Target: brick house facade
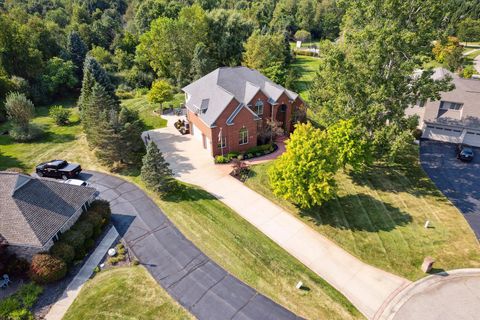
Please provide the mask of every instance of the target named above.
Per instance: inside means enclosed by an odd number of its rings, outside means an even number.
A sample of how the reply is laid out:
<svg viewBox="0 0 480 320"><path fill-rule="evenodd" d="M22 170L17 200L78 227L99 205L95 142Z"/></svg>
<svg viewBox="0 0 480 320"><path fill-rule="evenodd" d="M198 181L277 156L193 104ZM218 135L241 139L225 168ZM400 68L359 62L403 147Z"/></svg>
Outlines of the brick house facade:
<svg viewBox="0 0 480 320"><path fill-rule="evenodd" d="M297 112L305 109L305 104L297 94L274 83L257 71L244 67L237 67L233 68L220 68L191 84L183 89L186 95L187 119L190 125L191 134L198 138L203 147L215 156L232 152L244 152L256 146L259 135L268 120L275 120L281 123L285 133L289 134L293 131ZM220 136L223 141L222 148L220 144Z"/></svg>

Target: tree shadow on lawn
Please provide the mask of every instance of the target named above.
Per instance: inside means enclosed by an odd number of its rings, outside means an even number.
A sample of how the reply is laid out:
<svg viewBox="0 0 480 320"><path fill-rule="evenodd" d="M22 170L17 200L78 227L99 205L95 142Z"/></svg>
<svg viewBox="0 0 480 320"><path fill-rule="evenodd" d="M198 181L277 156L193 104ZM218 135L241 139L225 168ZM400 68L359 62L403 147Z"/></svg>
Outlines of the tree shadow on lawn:
<svg viewBox="0 0 480 320"><path fill-rule="evenodd" d="M174 191L161 196L161 199L168 202L194 201L209 200L218 200L217 198L208 192L200 188L190 185L183 183L177 181L179 187Z"/></svg>
<svg viewBox="0 0 480 320"><path fill-rule="evenodd" d="M21 161L14 157L3 154L0 150L0 170L5 170L9 168L18 168L25 169L25 165Z"/></svg>
<svg viewBox="0 0 480 320"><path fill-rule="evenodd" d="M300 209L301 216L310 220L319 226L324 225L329 225L335 228L345 230L374 232L383 231L392 231L398 227L410 224L413 221L411 215L396 208L387 203L382 202L366 194L359 194L355 195L349 195L333 199L320 206L309 209Z"/></svg>

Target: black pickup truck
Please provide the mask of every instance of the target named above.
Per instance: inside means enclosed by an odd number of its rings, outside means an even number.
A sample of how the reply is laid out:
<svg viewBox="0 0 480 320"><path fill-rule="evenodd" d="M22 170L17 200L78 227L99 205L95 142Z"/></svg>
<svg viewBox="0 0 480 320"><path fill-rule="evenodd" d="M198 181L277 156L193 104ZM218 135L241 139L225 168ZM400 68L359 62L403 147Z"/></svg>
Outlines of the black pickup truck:
<svg viewBox="0 0 480 320"><path fill-rule="evenodd" d="M68 179L77 177L82 170L80 164L71 164L64 160L54 160L42 163L36 166L36 172L38 176L43 177L48 177L67 180Z"/></svg>

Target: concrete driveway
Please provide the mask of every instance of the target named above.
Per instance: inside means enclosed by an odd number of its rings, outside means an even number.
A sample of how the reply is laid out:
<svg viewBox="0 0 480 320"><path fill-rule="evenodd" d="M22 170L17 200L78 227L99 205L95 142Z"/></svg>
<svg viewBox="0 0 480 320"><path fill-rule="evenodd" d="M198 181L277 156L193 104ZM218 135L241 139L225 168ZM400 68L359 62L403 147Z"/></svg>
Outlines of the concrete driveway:
<svg viewBox="0 0 480 320"><path fill-rule="evenodd" d="M480 239L480 149L475 149L475 159L470 163L466 163L456 159L455 145L436 141L422 141L420 148L420 158L422 166L428 175L436 185L463 214L466 219L475 233L477 238Z"/></svg>
<svg viewBox="0 0 480 320"><path fill-rule="evenodd" d="M148 132L152 140L157 144L179 179L185 182L200 186L231 208L296 258L328 282L343 294L368 318L372 318L388 298L409 284L408 280L402 278L366 264L362 262L275 204L250 189L236 179L228 175L231 170L230 165L214 165L212 157L202 147L202 143L190 135L181 136L173 126L176 117L166 117L168 121L168 127Z"/></svg>
<svg viewBox="0 0 480 320"><path fill-rule="evenodd" d="M100 197L111 202L112 210L112 221L118 231L124 238L135 255L167 292L196 317L201 320L291 320L300 318L281 306L256 291L231 275L207 257L187 239L180 232L167 218L154 202L137 186L119 178L98 172L83 172L81 178L90 182L100 193Z"/></svg>

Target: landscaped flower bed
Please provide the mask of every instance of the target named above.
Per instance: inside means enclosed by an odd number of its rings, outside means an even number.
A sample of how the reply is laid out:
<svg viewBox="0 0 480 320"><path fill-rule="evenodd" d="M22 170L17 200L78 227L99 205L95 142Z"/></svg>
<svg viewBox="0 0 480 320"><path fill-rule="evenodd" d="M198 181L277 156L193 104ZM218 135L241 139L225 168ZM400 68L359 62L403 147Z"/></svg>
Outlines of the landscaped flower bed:
<svg viewBox="0 0 480 320"><path fill-rule="evenodd" d="M231 152L223 156L220 155L215 157L215 163L220 164L230 163L233 159L244 160L251 159L259 157L270 154L276 151L279 147L275 144L266 144L258 146L252 148L243 153L235 152Z"/></svg>

